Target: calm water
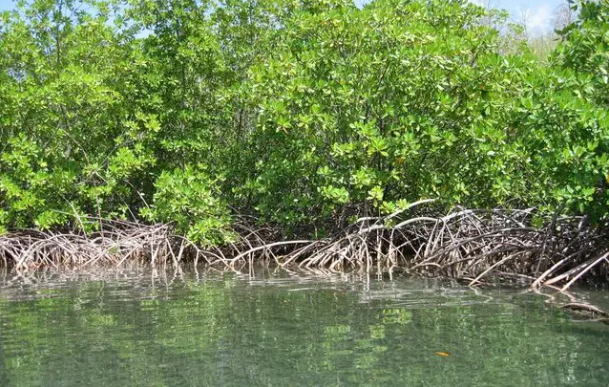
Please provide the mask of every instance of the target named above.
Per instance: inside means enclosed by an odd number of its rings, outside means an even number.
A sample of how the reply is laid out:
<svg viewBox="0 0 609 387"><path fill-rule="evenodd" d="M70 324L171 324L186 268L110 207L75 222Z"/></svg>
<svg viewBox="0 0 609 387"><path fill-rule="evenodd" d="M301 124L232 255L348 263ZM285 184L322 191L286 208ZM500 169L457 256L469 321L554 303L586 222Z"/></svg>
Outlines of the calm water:
<svg viewBox="0 0 609 387"><path fill-rule="evenodd" d="M102 274L42 272L30 277L0 276L0 386L434 386L609 386L609 324L578 321L545 302L545 297L517 291L486 291L478 293L446 281L426 281L398 278L380 280L376 276L291 273L261 268L252 274L157 271L142 269ZM581 293L598 303L609 307L609 292Z"/></svg>

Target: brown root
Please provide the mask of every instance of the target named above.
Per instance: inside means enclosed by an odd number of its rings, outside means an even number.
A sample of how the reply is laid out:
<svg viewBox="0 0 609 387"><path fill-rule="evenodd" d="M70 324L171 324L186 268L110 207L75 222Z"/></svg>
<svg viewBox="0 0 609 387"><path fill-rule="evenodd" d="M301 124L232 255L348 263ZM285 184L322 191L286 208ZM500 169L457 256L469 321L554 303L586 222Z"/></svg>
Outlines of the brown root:
<svg viewBox="0 0 609 387"><path fill-rule="evenodd" d="M424 211L418 211L422 216L406 218L404 214L431 202L422 201L413 204L405 210L383 217L366 217L359 220L335 237L311 242L297 241L298 247L273 258L282 266L296 263L303 268L317 268L324 267L334 270L349 268L366 270L372 267L401 267L411 273L430 276L441 276L467 280L473 286L498 277L504 280L516 279L520 282L526 282L535 287L560 284L564 292L575 283L591 280L606 281L609 277L609 238L598 229L587 225L585 217L564 217L556 216L536 219L535 209L519 210L476 210L456 208L447 215L437 216ZM279 245L272 243L251 249L251 253L272 250ZM537 222L542 223L542 227L534 226Z"/></svg>
<svg viewBox="0 0 609 387"><path fill-rule="evenodd" d="M369 270L373 268L400 268L417 275L450 277L468 281L471 286L492 282L497 278L528 283L534 288L545 286L560 286L563 292L576 283L594 280L606 282L609 277L609 238L600 229L589 226L585 217L539 217L534 209L518 210L483 210L456 208L445 215L438 215L425 208L434 200L422 200L388 216L361 218L334 237L317 240L283 240L278 229L252 227L253 219L238 217L234 225L236 240L221 247L203 248L175 233L169 225L106 220L94 218L79 219L80 224L89 223L97 225L97 231L92 233L58 233L29 230L0 235L0 259L4 266L13 266L20 270L45 266L61 266L84 267L94 265L122 265L128 261L178 265L183 260L203 261L210 265L220 265L231 269L241 265L250 265L256 261L271 261L283 267L294 265L310 269L316 268Z"/></svg>

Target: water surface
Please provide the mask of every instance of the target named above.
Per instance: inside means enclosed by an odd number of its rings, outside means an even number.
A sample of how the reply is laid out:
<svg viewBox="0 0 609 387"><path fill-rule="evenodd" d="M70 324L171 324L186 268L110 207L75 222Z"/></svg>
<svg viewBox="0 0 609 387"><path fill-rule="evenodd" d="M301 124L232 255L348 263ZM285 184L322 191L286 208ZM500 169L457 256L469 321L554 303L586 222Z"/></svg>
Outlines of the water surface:
<svg viewBox="0 0 609 387"><path fill-rule="evenodd" d="M250 273L216 273L188 270L153 270L142 268L117 272L67 273L48 271L22 277L7 273L0 277L0 386L364 386L609 386L609 325L596 322L581 322L546 302L548 297L512 290L475 291L447 281L384 278L354 274L302 273L259 268ZM609 292L580 292L580 296L609 307Z"/></svg>

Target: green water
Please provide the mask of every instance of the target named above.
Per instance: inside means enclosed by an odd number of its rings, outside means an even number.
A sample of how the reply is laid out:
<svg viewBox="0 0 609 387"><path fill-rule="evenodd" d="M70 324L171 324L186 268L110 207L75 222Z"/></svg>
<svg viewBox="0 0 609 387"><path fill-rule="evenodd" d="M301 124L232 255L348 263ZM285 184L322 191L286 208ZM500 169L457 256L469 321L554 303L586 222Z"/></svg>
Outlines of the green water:
<svg viewBox="0 0 609 387"><path fill-rule="evenodd" d="M0 386L453 386L609 386L609 325L596 322L582 322L546 303L546 297L517 291L497 290L478 292L444 281L381 278L353 274L295 273L261 268L252 273L216 273L189 271L135 269L122 272L82 273L41 272L31 276L20 277L5 273L0 279ZM579 294L609 307L609 293L600 291ZM451 356L439 356L436 352L448 352Z"/></svg>

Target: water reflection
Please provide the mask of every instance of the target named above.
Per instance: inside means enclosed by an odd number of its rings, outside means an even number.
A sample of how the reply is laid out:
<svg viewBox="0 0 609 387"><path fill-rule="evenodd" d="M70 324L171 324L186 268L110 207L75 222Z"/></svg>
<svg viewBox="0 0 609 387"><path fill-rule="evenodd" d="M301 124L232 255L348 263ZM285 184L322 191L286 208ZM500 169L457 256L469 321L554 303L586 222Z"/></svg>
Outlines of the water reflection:
<svg viewBox="0 0 609 387"><path fill-rule="evenodd" d="M393 279L358 273L302 272L259 267L239 273L173 268L128 267L122 270L66 271L48 270L22 275L9 272L0 273L0 386L202 386L206 385L323 386L365 385L426 386L608 386L609 372L604 365L609 356L609 327L605 324L576 322L538 295L508 290L475 291L450 281L414 280L395 275ZM607 291L582 293L582 297L609 304Z"/></svg>

